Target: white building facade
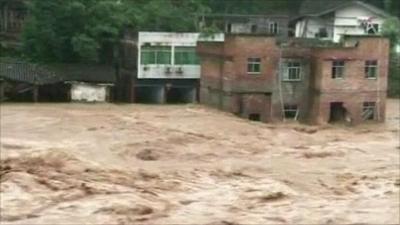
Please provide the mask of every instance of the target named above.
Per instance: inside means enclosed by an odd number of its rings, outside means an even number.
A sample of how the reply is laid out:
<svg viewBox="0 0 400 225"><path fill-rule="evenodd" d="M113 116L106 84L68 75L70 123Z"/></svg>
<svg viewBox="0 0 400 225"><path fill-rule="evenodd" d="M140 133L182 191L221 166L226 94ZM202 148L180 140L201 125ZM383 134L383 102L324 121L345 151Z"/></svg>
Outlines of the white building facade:
<svg viewBox="0 0 400 225"><path fill-rule="evenodd" d="M129 93L128 102L143 103L192 103L197 101L200 77L200 62L196 52L196 48L198 40L205 41L224 41L224 34L218 34L206 36L196 33L149 32L148 32L139 32L124 39L124 51L123 75L126 84L124 92Z"/></svg>
<svg viewBox="0 0 400 225"><path fill-rule="evenodd" d="M380 34L382 26L385 20L389 15L383 11L371 5L358 1L347 1L330 9L310 14L306 14L297 19L295 26L295 36L305 38L317 38L329 40L332 40L338 43L343 35L369 35Z"/></svg>
<svg viewBox="0 0 400 225"><path fill-rule="evenodd" d="M196 44L199 39L206 40L223 41L225 37L221 34L210 37L201 37L199 33L179 33L157 32L139 32L138 37L138 64L137 79L200 79L200 67L199 60L196 53Z"/></svg>

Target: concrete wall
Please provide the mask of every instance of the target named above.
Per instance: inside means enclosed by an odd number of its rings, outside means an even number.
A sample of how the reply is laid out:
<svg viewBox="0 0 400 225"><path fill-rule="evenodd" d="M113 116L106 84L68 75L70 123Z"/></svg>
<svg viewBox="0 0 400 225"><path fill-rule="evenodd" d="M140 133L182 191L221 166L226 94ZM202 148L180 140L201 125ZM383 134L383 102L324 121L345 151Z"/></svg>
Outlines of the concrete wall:
<svg viewBox="0 0 400 225"><path fill-rule="evenodd" d="M104 102L108 100L109 92L109 86L84 83L72 83L71 86L71 100L74 101L96 102Z"/></svg>
<svg viewBox="0 0 400 225"><path fill-rule="evenodd" d="M310 59L306 57L310 55L310 50L292 48L285 51L290 51L291 54L295 55L299 52L303 52L305 58L285 58L281 60L281 65L279 69L279 73L276 74L273 91L272 100L272 116L274 120L280 120L284 117L283 106L286 104L297 105L299 110L299 114L297 119L301 121L305 121L308 119L310 102L309 104L310 90L310 79L311 74L310 67ZM284 74L289 62L296 62L300 63L300 72L301 80L297 81L289 81L283 80L283 74Z"/></svg>
<svg viewBox="0 0 400 225"><path fill-rule="evenodd" d="M263 18L265 17L258 18L254 17L256 18L248 18L248 21L244 22L226 21L225 26L225 32L230 33L242 34L247 33L271 34L272 34L270 28L270 24L276 22L278 26L278 29L276 35L279 36L287 37L288 35L288 24L289 18L287 17L275 17L267 18L269 17ZM256 29L255 32L252 32L252 28L254 25ZM229 25L231 29L229 32Z"/></svg>
<svg viewBox="0 0 400 225"><path fill-rule="evenodd" d="M332 39L334 35L333 33L334 31L333 25L334 21L334 17L325 17L323 18L308 18L301 20L296 23L296 27L295 36L297 37L316 38L317 33L319 33L319 29L322 28L326 28L327 30L328 37L322 39Z"/></svg>

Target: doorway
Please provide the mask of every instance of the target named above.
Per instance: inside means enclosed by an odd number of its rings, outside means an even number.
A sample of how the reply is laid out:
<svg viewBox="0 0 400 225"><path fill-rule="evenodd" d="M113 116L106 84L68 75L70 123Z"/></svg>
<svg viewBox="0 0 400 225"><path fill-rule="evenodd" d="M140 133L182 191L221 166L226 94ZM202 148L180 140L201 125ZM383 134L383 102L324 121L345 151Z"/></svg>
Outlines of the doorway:
<svg viewBox="0 0 400 225"><path fill-rule="evenodd" d="M135 87L135 103L150 104L158 104L163 103L163 96L164 98L163 91L164 89L160 86L137 86L139 87Z"/></svg>
<svg viewBox="0 0 400 225"><path fill-rule="evenodd" d="M195 88L191 87L171 87L166 90L166 102L170 104L181 104L194 103L195 101L195 96L196 92Z"/></svg>
<svg viewBox="0 0 400 225"><path fill-rule="evenodd" d="M334 102L330 103L330 114L329 123L336 123L345 122L346 112L346 110L343 105L343 102Z"/></svg>

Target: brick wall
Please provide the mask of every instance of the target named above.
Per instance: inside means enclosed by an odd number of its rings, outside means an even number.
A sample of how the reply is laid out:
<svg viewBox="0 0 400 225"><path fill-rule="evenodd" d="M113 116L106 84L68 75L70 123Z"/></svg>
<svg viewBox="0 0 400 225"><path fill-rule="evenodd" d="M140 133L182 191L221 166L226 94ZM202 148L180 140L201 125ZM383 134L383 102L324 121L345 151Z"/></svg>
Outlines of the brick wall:
<svg viewBox="0 0 400 225"><path fill-rule="evenodd" d="M376 102L377 108L375 115L375 120L384 121L388 68L389 43L386 38L368 37L352 40L355 46L347 47L308 47L284 45L285 47L279 45L274 37L254 36L227 35L225 42L220 44L202 43L198 44L198 51L202 58L200 102L206 104L211 105L247 118L252 114L260 114L261 121L280 121L283 117L283 104L297 105L299 110L298 119L302 121L325 123L329 121L332 102L342 102L354 124L362 122L362 116L363 102ZM299 62L301 66L301 81L283 81L282 76L284 69L289 62ZM378 79L366 79L364 73L365 60L378 60ZM345 59L344 79L332 79L332 62L336 59ZM247 69L247 58L261 58L261 70L259 74L248 74Z"/></svg>
<svg viewBox="0 0 400 225"><path fill-rule="evenodd" d="M349 113L353 124L357 124L362 122L362 110L363 102L376 102L377 108L374 119L378 121L384 121L385 117L385 102L387 90L389 45L389 41L384 38L367 37L359 39L357 47L334 49L318 49L314 51L313 69L313 87L315 94L312 112L310 115L311 121L319 123L325 123L329 121L330 107L330 102L343 102L344 106ZM334 59L344 59L345 66L343 79L332 79L332 63ZM371 79L365 78L365 60L378 60L378 71L376 79Z"/></svg>

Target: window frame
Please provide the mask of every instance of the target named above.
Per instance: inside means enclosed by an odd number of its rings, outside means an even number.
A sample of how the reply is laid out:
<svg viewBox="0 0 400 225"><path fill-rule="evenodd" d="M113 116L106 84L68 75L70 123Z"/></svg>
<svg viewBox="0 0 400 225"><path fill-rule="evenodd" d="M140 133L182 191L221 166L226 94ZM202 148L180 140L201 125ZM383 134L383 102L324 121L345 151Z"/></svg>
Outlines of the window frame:
<svg viewBox="0 0 400 225"><path fill-rule="evenodd" d="M378 77L378 68L379 68L378 64L378 60L366 60L364 64L364 78L372 80L376 80ZM374 71L374 75L372 76L371 77L369 71ZM375 70L370 70L373 69Z"/></svg>
<svg viewBox="0 0 400 225"><path fill-rule="evenodd" d="M292 119L297 120L298 115L299 111L299 106L296 104L290 104L286 103L285 105L284 103L283 111L285 119ZM289 113L294 113L293 115L295 116L290 116L286 115Z"/></svg>
<svg viewBox="0 0 400 225"><path fill-rule="evenodd" d="M261 69L262 61L260 57L248 57L247 60L247 74L256 75L257 75L261 74ZM256 69L258 64L258 71L252 71L250 70L255 70L255 67ZM254 62L257 61L259 62ZM255 61L252 61L253 60Z"/></svg>
<svg viewBox="0 0 400 225"><path fill-rule="evenodd" d="M273 21L269 23L269 33L272 34L278 34L279 32L279 27L278 22L274 21Z"/></svg>
<svg viewBox="0 0 400 225"><path fill-rule="evenodd" d="M375 116L377 112L377 106L376 102L363 102L362 113L363 120L374 120L375 118ZM372 110L372 115L367 118L364 118L364 114L367 114L365 113L369 111Z"/></svg>
<svg viewBox="0 0 400 225"><path fill-rule="evenodd" d="M344 79L345 73L345 67L346 63L345 60L334 60L332 61L331 72L331 78L334 79L340 79L338 80ZM343 64L341 65L336 65L338 64ZM337 72L340 71L340 74Z"/></svg>
<svg viewBox="0 0 400 225"><path fill-rule="evenodd" d="M145 66L148 65L172 65L172 46L156 45L150 46L146 45L142 45L140 51L141 51L141 55L140 64ZM154 60L153 58L154 63L143 63L143 54L145 54L146 53L150 53L154 54ZM160 59L159 55L161 54L159 53L168 53L169 63L159 63ZM145 49L147 48L154 48L152 49Z"/></svg>
<svg viewBox="0 0 400 225"><path fill-rule="evenodd" d="M181 66L196 66L200 65L200 60L196 52L196 47L194 46L175 46L174 49L174 56L173 54L174 61L174 65ZM177 60L177 55L181 54L183 53L189 54L193 53L193 57L195 57L191 59L187 54L187 57L182 57L184 58L189 61L185 62L177 62L182 60L181 59ZM187 50L182 50L185 49ZM190 61L193 60L195 61Z"/></svg>
<svg viewBox="0 0 400 225"><path fill-rule="evenodd" d="M294 82L301 81L302 79L302 70L301 63L296 61L292 61L294 62L287 62L286 65L282 79L284 81ZM294 70L294 77L296 78L292 78L293 74L291 74ZM299 65L294 65L297 64Z"/></svg>

